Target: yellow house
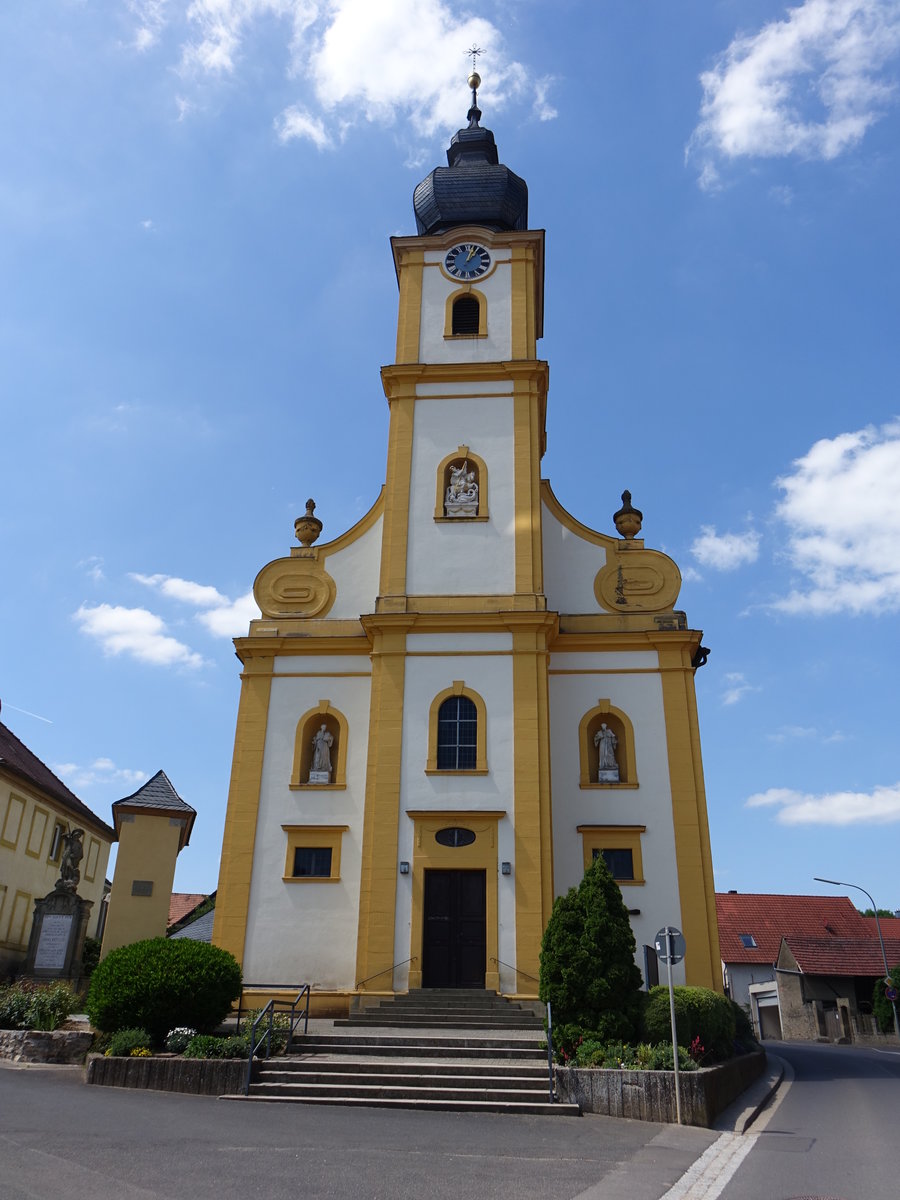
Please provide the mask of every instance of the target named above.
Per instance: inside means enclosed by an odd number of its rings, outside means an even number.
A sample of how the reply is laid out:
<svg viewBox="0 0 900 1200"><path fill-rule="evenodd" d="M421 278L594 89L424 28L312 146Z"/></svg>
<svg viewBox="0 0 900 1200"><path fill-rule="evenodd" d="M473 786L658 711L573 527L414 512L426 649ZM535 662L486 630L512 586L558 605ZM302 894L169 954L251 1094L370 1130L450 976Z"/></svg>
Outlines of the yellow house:
<svg viewBox="0 0 900 1200"><path fill-rule="evenodd" d="M0 978L16 971L24 962L31 932L35 900L50 894L59 875L63 834L82 828L84 855L77 895L93 904L88 930L89 936L101 936L105 875L114 831L75 796L64 783L5 726L0 722Z"/></svg>

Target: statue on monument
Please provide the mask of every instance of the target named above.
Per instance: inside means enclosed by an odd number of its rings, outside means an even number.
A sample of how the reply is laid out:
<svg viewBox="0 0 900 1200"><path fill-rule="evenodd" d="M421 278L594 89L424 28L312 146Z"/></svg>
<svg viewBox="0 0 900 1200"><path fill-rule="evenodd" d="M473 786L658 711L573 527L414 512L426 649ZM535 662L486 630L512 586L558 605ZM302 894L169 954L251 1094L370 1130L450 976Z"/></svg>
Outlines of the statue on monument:
<svg viewBox="0 0 900 1200"><path fill-rule="evenodd" d="M615 733L608 727L606 723L602 723L599 730L594 734L594 744L598 749L598 782L617 782L619 777L619 771L615 753L618 742Z"/></svg>
<svg viewBox="0 0 900 1200"><path fill-rule="evenodd" d="M477 516L479 488L475 471L469 469L467 460L461 464L450 468L450 481L446 491L445 510L447 516Z"/></svg>
<svg viewBox="0 0 900 1200"><path fill-rule="evenodd" d="M75 893L80 881L80 874L79 865L84 855L83 842L84 831L80 828L63 835L62 840L64 849L61 860L59 880L56 885L59 889Z"/></svg>
<svg viewBox="0 0 900 1200"><path fill-rule="evenodd" d="M322 773L329 777L332 769L331 753L330 752L334 742L334 737L328 730L326 724L323 723L312 740L313 754L311 774Z"/></svg>

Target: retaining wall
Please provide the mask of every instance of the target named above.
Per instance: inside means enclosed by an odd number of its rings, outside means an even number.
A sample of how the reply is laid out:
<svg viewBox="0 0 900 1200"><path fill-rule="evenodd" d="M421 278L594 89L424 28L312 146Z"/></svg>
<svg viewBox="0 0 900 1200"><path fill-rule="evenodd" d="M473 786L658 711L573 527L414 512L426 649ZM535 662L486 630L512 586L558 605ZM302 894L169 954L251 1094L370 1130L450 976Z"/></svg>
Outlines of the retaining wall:
<svg viewBox="0 0 900 1200"><path fill-rule="evenodd" d="M0 1030L0 1057L19 1063L33 1063L74 1064L83 1063L93 1041L92 1032L65 1030L46 1031L28 1030Z"/></svg>
<svg viewBox="0 0 900 1200"><path fill-rule="evenodd" d="M110 1057L92 1054L87 1063L86 1082L90 1084L217 1096L243 1092L248 1062L239 1059L209 1060L155 1057L148 1058Z"/></svg>
<svg viewBox="0 0 900 1200"><path fill-rule="evenodd" d="M673 1072L613 1070L560 1067L556 1069L556 1089L561 1100L580 1104L583 1112L649 1121L676 1123L676 1105ZM764 1071L766 1060L765 1050L760 1050L712 1067L679 1074L682 1124L710 1127L717 1116Z"/></svg>

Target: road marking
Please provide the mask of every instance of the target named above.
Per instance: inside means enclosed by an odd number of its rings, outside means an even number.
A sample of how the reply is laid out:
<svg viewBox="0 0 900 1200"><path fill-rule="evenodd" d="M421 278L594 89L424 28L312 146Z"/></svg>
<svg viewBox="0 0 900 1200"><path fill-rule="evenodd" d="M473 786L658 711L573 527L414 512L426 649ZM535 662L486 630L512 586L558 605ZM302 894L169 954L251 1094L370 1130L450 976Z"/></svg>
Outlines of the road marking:
<svg viewBox="0 0 900 1200"><path fill-rule="evenodd" d="M723 1133L664 1195L660 1200L715 1200L722 1192L758 1139L758 1134Z"/></svg>

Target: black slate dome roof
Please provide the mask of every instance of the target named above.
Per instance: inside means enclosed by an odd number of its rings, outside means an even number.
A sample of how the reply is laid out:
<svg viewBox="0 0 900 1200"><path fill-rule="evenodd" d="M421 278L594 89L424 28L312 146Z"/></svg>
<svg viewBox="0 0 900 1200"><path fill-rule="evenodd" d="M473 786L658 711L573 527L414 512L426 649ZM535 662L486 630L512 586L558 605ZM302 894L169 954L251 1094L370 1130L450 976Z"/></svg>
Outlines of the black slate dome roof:
<svg viewBox="0 0 900 1200"><path fill-rule="evenodd" d="M493 132L478 125L481 113L474 103L468 114L469 124L454 135L447 152L448 166L435 168L415 189L413 200L418 235L438 233L459 225L477 224L496 230L527 230L527 186L524 180L499 162Z"/></svg>

